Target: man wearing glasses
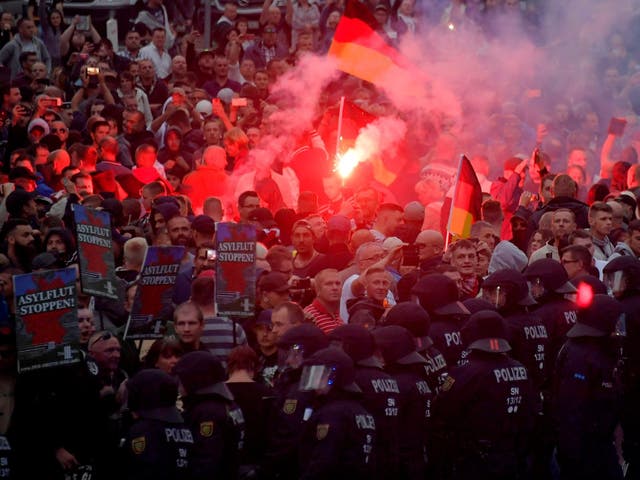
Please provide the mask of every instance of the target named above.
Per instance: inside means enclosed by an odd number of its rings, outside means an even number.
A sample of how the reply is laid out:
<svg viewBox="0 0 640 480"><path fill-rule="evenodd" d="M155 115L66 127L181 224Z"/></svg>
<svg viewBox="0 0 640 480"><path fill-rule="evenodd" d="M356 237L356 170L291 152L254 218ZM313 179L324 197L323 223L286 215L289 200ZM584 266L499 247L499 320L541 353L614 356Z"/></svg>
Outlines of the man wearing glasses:
<svg viewBox="0 0 640 480"><path fill-rule="evenodd" d="M254 191L245 191L239 196L238 201L239 219L240 217L239 223L243 223L245 224L250 223L249 219L251 215L254 210L260 207L260 200L258 194Z"/></svg>
<svg viewBox="0 0 640 480"><path fill-rule="evenodd" d="M592 256L588 249L584 246L580 245L571 245L562 250L561 255L561 263L567 272L569 280L591 274L590 270L589 270L593 263Z"/></svg>

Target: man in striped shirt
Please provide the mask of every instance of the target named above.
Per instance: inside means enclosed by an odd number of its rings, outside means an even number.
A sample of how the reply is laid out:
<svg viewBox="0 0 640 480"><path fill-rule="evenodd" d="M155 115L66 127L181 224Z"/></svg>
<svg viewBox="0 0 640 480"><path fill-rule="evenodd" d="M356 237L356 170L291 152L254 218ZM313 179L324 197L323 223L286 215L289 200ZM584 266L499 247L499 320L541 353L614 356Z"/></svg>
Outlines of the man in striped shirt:
<svg viewBox="0 0 640 480"><path fill-rule="evenodd" d="M345 323L339 316L340 299L342 290L342 283L336 269L324 269L315 276L315 283L316 297L311 304L304 309L305 316L307 320L311 321L327 335L337 327Z"/></svg>

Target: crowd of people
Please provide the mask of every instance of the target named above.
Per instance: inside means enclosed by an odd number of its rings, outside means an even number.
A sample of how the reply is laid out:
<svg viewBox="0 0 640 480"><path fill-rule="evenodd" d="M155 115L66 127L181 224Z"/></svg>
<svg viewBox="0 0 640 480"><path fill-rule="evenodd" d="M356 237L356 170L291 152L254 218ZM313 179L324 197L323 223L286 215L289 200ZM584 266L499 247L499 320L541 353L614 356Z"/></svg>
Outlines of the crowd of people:
<svg viewBox="0 0 640 480"><path fill-rule="evenodd" d="M212 24L213 48L201 48L202 10L192 1L149 0L141 2L119 49L89 17L65 18L63 1L32 0L19 19L5 11L0 17L0 197L0 476L13 478L184 479L224 478L537 479L616 479L640 477L640 355L640 162L640 78L634 22L640 12L634 1L619 2L628 24L610 30L576 38L597 59L562 58L583 74L543 91L534 87L546 72L533 72L524 94L496 79L505 92L481 110L477 99L461 92L462 122L447 115L417 115L393 104L389 91L345 74L325 85L310 115L297 117L302 87L286 89L294 71L326 55L345 7L344 0L265 2L256 32L231 0ZM78 364L18 373L13 276L78 265L74 205L109 212L120 302L77 291L77 328L84 360ZM499 0L366 1L379 36L398 48L405 40L454 31L477 36L487 48L514 30L557 61L564 32L545 30L545 18L558 13L556 2ZM256 308L249 317L220 317L215 303L218 223L235 222L256 227ZM172 318L162 324L162 339L135 342L124 337L148 246L183 246L185 251L172 293ZM344 96L340 151L353 144L361 120L395 116L413 127L395 150L375 152L345 179L334 172L338 102ZM446 227L456 180L457 153L467 151L483 192L480 218L474 220L469 238L451 237Z"/></svg>

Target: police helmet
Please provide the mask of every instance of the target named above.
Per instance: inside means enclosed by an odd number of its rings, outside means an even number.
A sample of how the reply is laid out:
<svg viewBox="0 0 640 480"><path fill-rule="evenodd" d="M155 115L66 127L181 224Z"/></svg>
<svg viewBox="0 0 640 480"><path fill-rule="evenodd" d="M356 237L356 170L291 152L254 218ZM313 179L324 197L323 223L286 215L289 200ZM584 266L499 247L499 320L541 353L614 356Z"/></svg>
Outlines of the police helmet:
<svg viewBox="0 0 640 480"><path fill-rule="evenodd" d="M329 335L330 345L340 347L351 358L356 365L375 367L382 367L381 362L374 356L376 347L374 338L370 331L359 325L353 325L349 324L340 326L334 329Z"/></svg>
<svg viewBox="0 0 640 480"><path fill-rule="evenodd" d="M565 334L570 338L583 337L603 337L608 336L616 332L624 335L624 320L623 309L620 303L607 295L597 294L589 306L578 311L577 323Z"/></svg>
<svg viewBox="0 0 640 480"><path fill-rule="evenodd" d="M535 300L530 296L527 280L523 274L516 270L512 269L504 269L495 272L490 275L483 281L482 286L483 293L495 301L491 302L498 308L505 307L510 307L515 305L528 306L536 304ZM504 305L498 305L501 290L504 292ZM491 301L488 297L486 300Z"/></svg>
<svg viewBox="0 0 640 480"><path fill-rule="evenodd" d="M469 350L478 350L493 353L502 353L510 351L511 347L507 340L508 336L507 328L504 319L498 312L486 310L478 312L472 315L462 328L461 333L463 341Z"/></svg>
<svg viewBox="0 0 640 480"><path fill-rule="evenodd" d="M545 258L536 261L529 265L524 271L524 275L532 287L536 282L547 292L554 292L560 294L565 294L576 293L576 289L569 281L567 272L564 268L558 261L549 258ZM535 298L540 296L535 295L532 288L532 293Z"/></svg>
<svg viewBox="0 0 640 480"><path fill-rule="evenodd" d="M407 329L396 325L384 326L373 331L373 336L386 364L398 364L402 365L417 364L423 364L427 363L426 359L416 351L416 345L413 337Z"/></svg>
<svg viewBox="0 0 640 480"><path fill-rule="evenodd" d="M426 349L433 344L432 340L428 337L430 326L430 317L424 308L414 302L401 302L390 309L386 316L385 321L385 325L398 325L407 329L414 337L418 350Z"/></svg>
<svg viewBox="0 0 640 480"><path fill-rule="evenodd" d="M300 389L304 391L325 391L333 388L356 393L361 393L361 389L356 385L355 380L356 374L354 364L351 358L341 349L334 347L330 347L319 350L305 360L300 382Z"/></svg>
<svg viewBox="0 0 640 480"><path fill-rule="evenodd" d="M176 407L176 402L178 395L178 387L177 382L173 377L159 369L146 369L139 372L126 382L127 393L127 401L129 409L134 412L142 418L148 419L152 419L177 423L182 421L182 417Z"/></svg>
<svg viewBox="0 0 640 480"><path fill-rule="evenodd" d="M607 288L605 284L596 277L592 275L586 274L571 279L571 283L575 286L578 291L578 296L580 296L580 288L584 286L584 285L588 285L593 293L594 294L607 294Z"/></svg>
<svg viewBox="0 0 640 480"><path fill-rule="evenodd" d="M630 290L636 290L640 285L640 260L636 259L629 255L625 255L617 257L609 262L607 264L603 270L603 274L604 282L609 293L615 296L620 296Z"/></svg>
<svg viewBox="0 0 640 480"><path fill-rule="evenodd" d="M470 298L462 302L464 305L470 312L472 314L476 313L480 311L487 310L496 311L496 307L488 301L481 298Z"/></svg>
<svg viewBox="0 0 640 480"><path fill-rule="evenodd" d="M308 357L317 351L328 346L328 340L325 334L317 326L310 324L301 324L291 328L284 333L278 342L278 346L286 350L296 345L304 350L304 358Z"/></svg>
<svg viewBox="0 0 640 480"><path fill-rule="evenodd" d="M206 351L194 351L186 354L179 359L174 368L174 370L187 394L188 395L214 393L219 395L228 400L233 400L233 396L224 382L227 378L225 370L221 362L212 354Z"/></svg>
<svg viewBox="0 0 640 480"><path fill-rule="evenodd" d="M452 316L455 315L469 315L469 312L459 300L459 293L456 283L450 278L441 274L431 274L420 278L413 288L411 293L417 296L420 304L430 315Z"/></svg>

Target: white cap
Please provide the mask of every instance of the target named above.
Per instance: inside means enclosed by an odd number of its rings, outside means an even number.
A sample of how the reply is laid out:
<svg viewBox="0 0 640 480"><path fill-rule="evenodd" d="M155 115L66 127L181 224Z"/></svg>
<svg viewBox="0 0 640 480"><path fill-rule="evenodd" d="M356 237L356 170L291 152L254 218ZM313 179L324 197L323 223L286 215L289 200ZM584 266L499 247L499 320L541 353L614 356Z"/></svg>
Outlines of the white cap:
<svg viewBox="0 0 640 480"><path fill-rule="evenodd" d="M208 100L201 100L195 105L195 110L199 113L204 117L209 117L212 113L212 103Z"/></svg>

